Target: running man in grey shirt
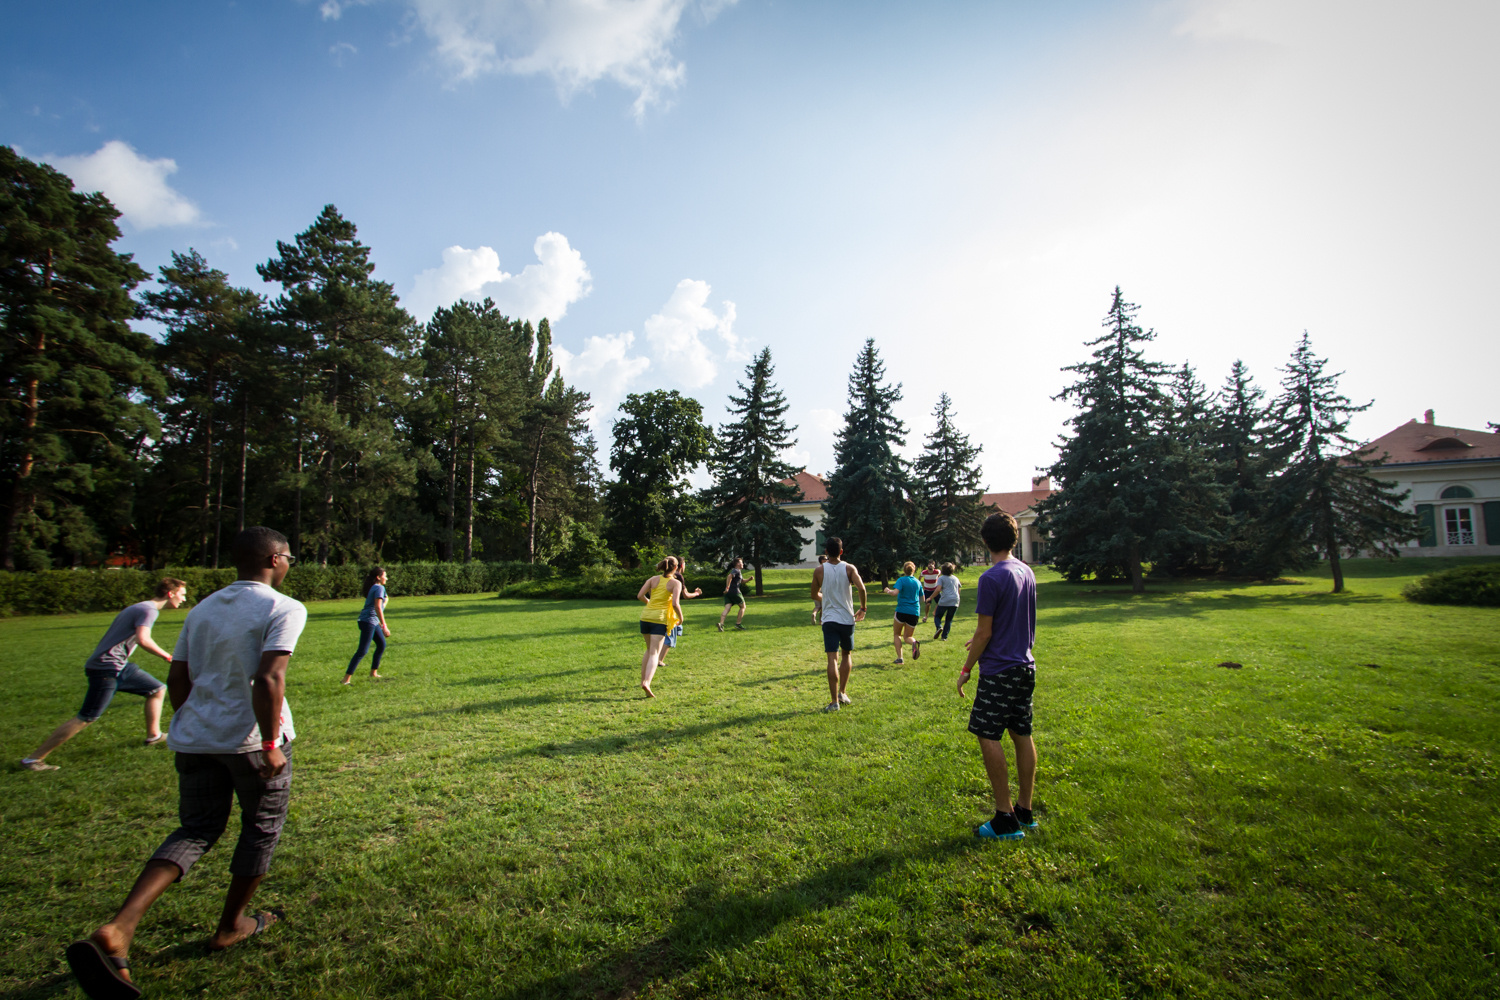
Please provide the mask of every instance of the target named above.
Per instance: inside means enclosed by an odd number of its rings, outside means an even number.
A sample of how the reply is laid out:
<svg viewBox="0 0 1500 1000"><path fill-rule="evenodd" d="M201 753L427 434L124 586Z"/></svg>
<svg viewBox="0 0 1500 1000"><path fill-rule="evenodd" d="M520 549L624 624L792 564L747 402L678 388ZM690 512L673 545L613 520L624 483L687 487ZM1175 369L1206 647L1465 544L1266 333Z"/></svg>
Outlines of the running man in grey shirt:
<svg viewBox="0 0 1500 1000"><path fill-rule="evenodd" d="M178 608L186 599L186 583L168 576L158 583L154 598L127 607L117 615L83 667L89 687L78 714L60 724L32 755L21 760L21 767L34 771L56 770L57 766L43 762L49 754L101 717L118 691L145 697L146 745L156 744L165 738L159 727L166 686L154 676L129 661L129 657L138 646L167 661L172 657L151 639L151 630L162 608Z"/></svg>

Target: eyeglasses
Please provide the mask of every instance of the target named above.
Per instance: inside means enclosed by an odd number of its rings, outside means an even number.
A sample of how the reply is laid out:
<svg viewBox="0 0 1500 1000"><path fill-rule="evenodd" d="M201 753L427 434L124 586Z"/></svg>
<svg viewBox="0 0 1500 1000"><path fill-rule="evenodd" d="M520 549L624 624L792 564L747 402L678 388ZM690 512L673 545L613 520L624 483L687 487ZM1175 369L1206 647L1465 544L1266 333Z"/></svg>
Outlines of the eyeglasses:
<svg viewBox="0 0 1500 1000"><path fill-rule="evenodd" d="M289 568L296 565L297 561L297 557L287 552L280 552L273 555L273 560L278 557L286 559Z"/></svg>

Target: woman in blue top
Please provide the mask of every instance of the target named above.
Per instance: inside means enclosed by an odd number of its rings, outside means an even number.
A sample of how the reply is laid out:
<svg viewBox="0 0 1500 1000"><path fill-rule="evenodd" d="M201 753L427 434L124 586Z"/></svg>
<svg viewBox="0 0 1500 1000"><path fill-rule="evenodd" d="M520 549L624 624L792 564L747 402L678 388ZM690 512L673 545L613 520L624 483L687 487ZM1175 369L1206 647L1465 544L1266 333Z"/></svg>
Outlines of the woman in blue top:
<svg viewBox="0 0 1500 1000"><path fill-rule="evenodd" d="M916 565L908 560L903 564L901 577L896 581L894 588L884 588L883 592L888 595L894 595L898 598L893 627L893 639L896 655L895 664L904 664L903 651L904 643L910 643L914 660L920 658L920 643L913 636L914 629L920 620L922 584L916 577Z"/></svg>
<svg viewBox="0 0 1500 1000"><path fill-rule="evenodd" d="M384 607L387 601L386 583L387 575L383 567L374 567L367 575L364 586L365 604L357 619L360 635L358 648L349 664L342 684L350 684L356 668L367 652L373 639L375 646L372 660L371 680L380 680L378 669L386 647L386 639L391 633L384 616Z"/></svg>

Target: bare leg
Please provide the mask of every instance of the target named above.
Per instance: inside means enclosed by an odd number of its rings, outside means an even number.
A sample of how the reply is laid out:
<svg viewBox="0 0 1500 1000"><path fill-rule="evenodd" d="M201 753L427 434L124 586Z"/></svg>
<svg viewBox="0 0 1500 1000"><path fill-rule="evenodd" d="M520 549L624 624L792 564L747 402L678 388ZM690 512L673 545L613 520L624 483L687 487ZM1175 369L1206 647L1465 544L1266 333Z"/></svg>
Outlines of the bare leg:
<svg viewBox="0 0 1500 1000"><path fill-rule="evenodd" d="M227 948L250 936L256 930L256 920L245 915L245 910L264 876L251 876L233 875L231 880L218 926L208 945L210 950L217 951ZM276 920L275 916L268 913L265 918L268 923Z"/></svg>
<svg viewBox="0 0 1500 1000"><path fill-rule="evenodd" d="M720 632L727 617L729 604L724 604L718 624Z"/></svg>
<svg viewBox="0 0 1500 1000"><path fill-rule="evenodd" d="M899 659L903 657L903 648L901 636L901 630L902 626L898 623L893 625L893 644L896 658Z"/></svg>
<svg viewBox="0 0 1500 1000"><path fill-rule="evenodd" d="M838 651L827 652L827 676L830 695L830 703L837 704L841 689L838 662Z"/></svg>
<svg viewBox="0 0 1500 1000"><path fill-rule="evenodd" d="M182 875L181 868L170 862L152 859L148 862L132 888L126 900L113 919L95 931L89 938L107 955L122 958L127 957L138 924L147 911L169 886ZM120 970L120 974L128 979L128 970Z"/></svg>
<svg viewBox="0 0 1500 1000"><path fill-rule="evenodd" d="M1012 732L1011 739L1015 749L1018 786L1017 804L1026 810L1031 808L1037 764L1037 754L1032 736L1020 736Z"/></svg>
<svg viewBox="0 0 1500 1000"><path fill-rule="evenodd" d="M649 698L654 696L650 685L657 667L661 648L664 641L664 636L656 635L646 635L646 651L642 661L641 686Z"/></svg>
<svg viewBox="0 0 1500 1000"><path fill-rule="evenodd" d="M51 752L75 736L90 724L74 717L60 724L29 759L38 761L42 760Z"/></svg>
<svg viewBox="0 0 1500 1000"><path fill-rule="evenodd" d="M145 718L147 730L147 737L154 739L161 735L160 722L165 696L165 688L161 688L153 695L146 697L145 712Z"/></svg>
<svg viewBox="0 0 1500 1000"><path fill-rule="evenodd" d="M746 606L743 602L739 604L736 624L742 624L745 614Z"/></svg>
<svg viewBox="0 0 1500 1000"><path fill-rule="evenodd" d="M997 812L1004 813L1012 812L1008 770L1002 743L998 741L979 738L979 743L984 766L992 786L994 800Z"/></svg>
<svg viewBox="0 0 1500 1000"><path fill-rule="evenodd" d="M839 695L845 695L851 672L851 653L843 650L839 675L839 682L838 691Z"/></svg>

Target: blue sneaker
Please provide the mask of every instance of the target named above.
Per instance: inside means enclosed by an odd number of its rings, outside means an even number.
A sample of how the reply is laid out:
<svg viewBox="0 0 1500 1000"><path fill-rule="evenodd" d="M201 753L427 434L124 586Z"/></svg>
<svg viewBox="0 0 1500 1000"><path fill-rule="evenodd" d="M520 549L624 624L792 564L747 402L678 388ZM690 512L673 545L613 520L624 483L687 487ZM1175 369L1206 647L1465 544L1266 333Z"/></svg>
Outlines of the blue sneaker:
<svg viewBox="0 0 1500 1000"><path fill-rule="evenodd" d="M1025 833L1021 831L1013 814L1005 817L997 817L1003 826L1000 832L994 828L995 819L987 821L976 828L976 835L982 839L1009 840L1015 840L1024 839ZM1009 823L1004 822L1008 819Z"/></svg>

